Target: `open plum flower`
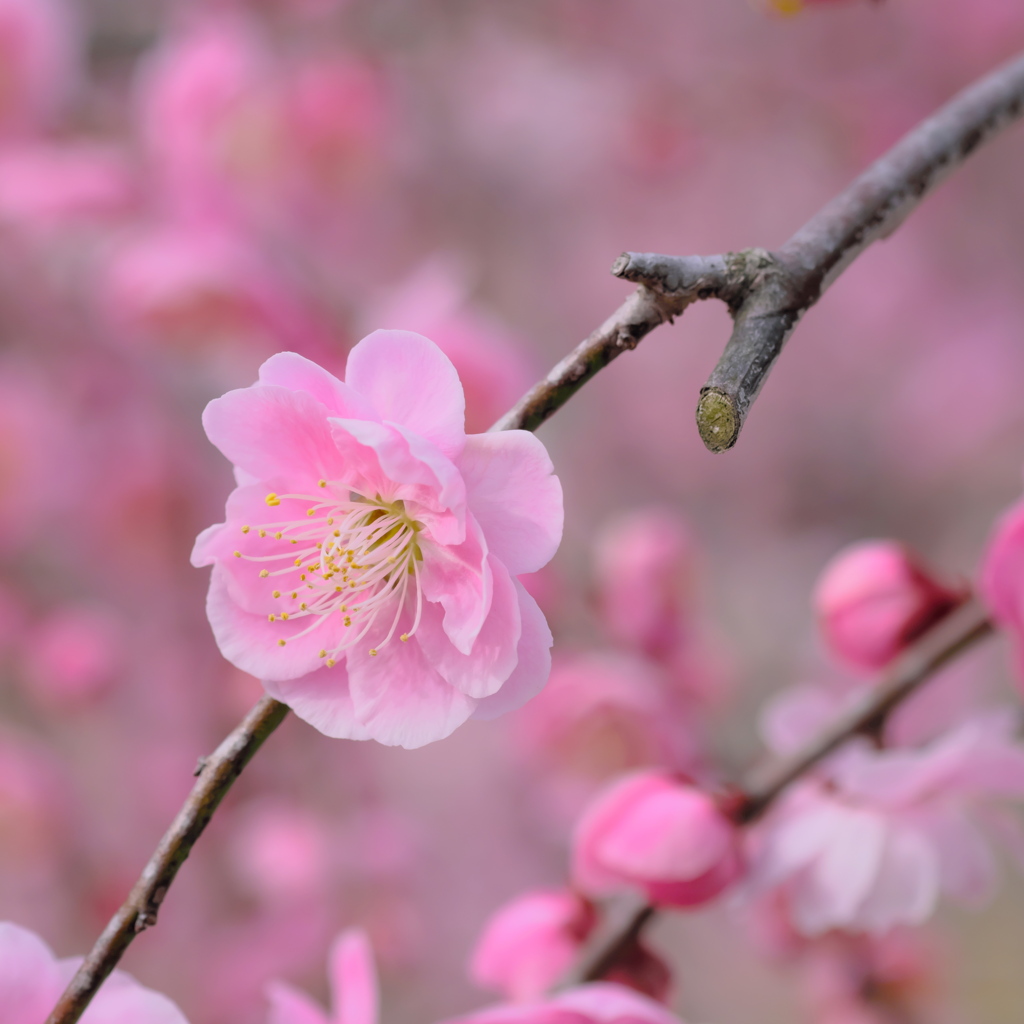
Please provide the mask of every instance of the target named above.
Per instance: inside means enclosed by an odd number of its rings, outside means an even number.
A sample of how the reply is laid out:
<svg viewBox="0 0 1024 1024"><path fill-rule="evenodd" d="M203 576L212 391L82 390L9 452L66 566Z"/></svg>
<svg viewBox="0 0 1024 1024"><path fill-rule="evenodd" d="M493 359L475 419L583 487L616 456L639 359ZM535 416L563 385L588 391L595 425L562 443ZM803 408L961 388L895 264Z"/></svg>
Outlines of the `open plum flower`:
<svg viewBox="0 0 1024 1024"><path fill-rule="evenodd" d="M526 431L465 435L463 390L450 360L426 337L403 331L376 331L354 347L348 358L345 383L295 353L278 353L261 366L258 383L211 401L203 416L210 440L235 464L239 485L227 501L226 522L206 529L195 542L193 565L214 565L206 610L223 656L239 668L262 679L267 691L327 735L415 747L442 738L471 716L490 718L520 705L542 688L550 670L551 635L542 613L516 577L546 565L561 541L562 491L543 444Z"/></svg>

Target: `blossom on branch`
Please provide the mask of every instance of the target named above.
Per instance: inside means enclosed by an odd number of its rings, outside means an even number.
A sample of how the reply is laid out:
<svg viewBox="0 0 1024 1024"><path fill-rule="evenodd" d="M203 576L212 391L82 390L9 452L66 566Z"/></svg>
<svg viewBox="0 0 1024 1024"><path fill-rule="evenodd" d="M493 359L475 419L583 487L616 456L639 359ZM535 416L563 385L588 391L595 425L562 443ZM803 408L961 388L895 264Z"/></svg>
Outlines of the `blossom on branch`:
<svg viewBox="0 0 1024 1024"><path fill-rule="evenodd" d="M9 922L0 922L0 1003L4 1024L38 1024L46 1018L80 963L80 958L57 960L45 942L32 932ZM105 983L81 1018L83 1024L189 1024L180 1010L165 996L141 986L130 976L117 970Z"/></svg>
<svg viewBox="0 0 1024 1024"><path fill-rule="evenodd" d="M626 776L597 796L577 825L573 843L573 880L583 891L597 895L630 886L640 888L653 904L681 907L700 905L715 898L738 878L742 871L737 828L718 807L712 797L679 778L666 773L651 771Z"/></svg>
<svg viewBox="0 0 1024 1024"><path fill-rule="evenodd" d="M920 924L932 914L942 892L965 904L978 905L991 896L996 884L996 863L982 825L1019 847L1021 824L992 803L997 798L1024 797L1024 748L1016 741L1014 716L999 711L978 715L920 750L876 750L861 741L835 756L819 778L806 780L791 790L752 833L752 890L764 892L780 886L796 930L810 937L836 928L880 934L899 924Z"/></svg>
<svg viewBox="0 0 1024 1024"><path fill-rule="evenodd" d="M562 493L543 444L527 431L465 435L463 390L451 362L429 339L404 331L378 331L361 341L349 354L345 383L295 353L280 353L263 364L257 384L211 401L203 417L208 436L235 465L239 485L228 499L226 522L206 529L196 541L192 564L214 566L206 609L222 654L237 667L262 679L268 692L327 735L415 747L443 738L471 716L492 717L519 706L540 690L549 675L551 636L543 615L516 577L543 567L558 547L562 529Z"/></svg>

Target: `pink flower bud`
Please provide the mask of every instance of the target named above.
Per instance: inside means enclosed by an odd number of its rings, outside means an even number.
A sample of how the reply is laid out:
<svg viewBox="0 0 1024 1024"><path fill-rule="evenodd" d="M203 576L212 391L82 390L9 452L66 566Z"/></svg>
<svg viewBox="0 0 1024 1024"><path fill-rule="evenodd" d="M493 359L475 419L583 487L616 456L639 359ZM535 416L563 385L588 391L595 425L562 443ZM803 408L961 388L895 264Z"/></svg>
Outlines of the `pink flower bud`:
<svg viewBox="0 0 1024 1024"><path fill-rule="evenodd" d="M487 922L474 950L470 965L470 976L475 983L484 988L494 990L513 1001L520 1002L538 999L567 972L596 923L594 907L581 896L567 891L537 890L523 894L498 909Z"/></svg>
<svg viewBox="0 0 1024 1024"><path fill-rule="evenodd" d="M709 795L676 776L660 772L644 772L625 777L599 795L586 810L577 827L573 844L573 880L585 893L601 894L627 885L641 888L652 903L683 907L709 902L739 877L742 870L737 829Z"/></svg>
<svg viewBox="0 0 1024 1024"><path fill-rule="evenodd" d="M825 640L833 654L852 667L869 672L877 671L889 663L907 646L960 601L963 595L940 584L925 571L906 548L894 541L867 541L849 547L834 558L823 571L814 594L814 605Z"/></svg>

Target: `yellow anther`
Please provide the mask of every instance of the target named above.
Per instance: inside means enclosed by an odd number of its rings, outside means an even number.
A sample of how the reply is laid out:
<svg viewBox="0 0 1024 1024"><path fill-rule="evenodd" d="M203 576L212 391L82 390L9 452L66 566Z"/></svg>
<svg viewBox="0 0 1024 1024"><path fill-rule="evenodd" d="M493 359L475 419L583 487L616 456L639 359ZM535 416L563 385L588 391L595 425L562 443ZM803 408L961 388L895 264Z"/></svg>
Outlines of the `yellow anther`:
<svg viewBox="0 0 1024 1024"><path fill-rule="evenodd" d="M323 546L322 542L318 542L316 545L317 550L322 550Z"/></svg>
<svg viewBox="0 0 1024 1024"><path fill-rule="evenodd" d="M300 604L300 610L305 611L309 608L308 607L307 603L304 602Z"/></svg>
<svg viewBox="0 0 1024 1024"><path fill-rule="evenodd" d="M307 510L307 516L310 517L314 515L316 511L315 507Z"/></svg>
<svg viewBox="0 0 1024 1024"><path fill-rule="evenodd" d="M339 593L343 591L343 587L341 586L336 586L335 589L335 593ZM342 610L344 611L344 607Z"/></svg>
<svg viewBox="0 0 1024 1024"><path fill-rule="evenodd" d="M326 650L321 650L318 655L319 658L325 658L327 653Z"/></svg>
<svg viewBox="0 0 1024 1024"><path fill-rule="evenodd" d="M241 556L241 552L236 550L235 552L234 550L234 556L240 558Z"/></svg>
<svg viewBox="0 0 1024 1024"><path fill-rule="evenodd" d="M345 627L351 626L351 618L347 616L343 619Z"/></svg>
<svg viewBox="0 0 1024 1024"><path fill-rule="evenodd" d="M270 613L268 616L268 621L272 622L276 621L276 617L274 613Z"/></svg>
<svg viewBox="0 0 1024 1024"><path fill-rule="evenodd" d="M302 565L302 559L297 557L294 561L294 565L298 567Z"/></svg>
<svg viewBox="0 0 1024 1024"><path fill-rule="evenodd" d="M370 656L375 656L379 653L377 649L373 648L369 649L369 651Z"/></svg>
<svg viewBox="0 0 1024 1024"><path fill-rule="evenodd" d="M288 620L289 618L289 614L287 613L282 613L279 617L283 620Z"/></svg>
<svg viewBox="0 0 1024 1024"><path fill-rule="evenodd" d="M280 499L275 492L270 492L265 498L265 503L271 507L280 505Z"/></svg>
<svg viewBox="0 0 1024 1024"><path fill-rule="evenodd" d="M333 517L329 517L326 521L327 525L333 525L334 523L334 519Z"/></svg>
<svg viewBox="0 0 1024 1024"><path fill-rule="evenodd" d="M278 642L278 646L282 647L286 645L286 641L283 639L279 639Z"/></svg>
<svg viewBox="0 0 1024 1024"><path fill-rule="evenodd" d="M300 575L300 579L301 581L305 581L307 577L305 573L304 573Z"/></svg>
<svg viewBox="0 0 1024 1024"><path fill-rule="evenodd" d="M283 535L281 531L278 531L274 533L275 539L282 539Z"/></svg>
<svg viewBox="0 0 1024 1024"><path fill-rule="evenodd" d="M281 592L277 590L276 590L272 592L272 595L275 599L280 597L281 596Z"/></svg>
<svg viewBox="0 0 1024 1024"><path fill-rule="evenodd" d="M400 635L400 639L402 642L406 642L410 639L410 635L406 633L404 633Z"/></svg>
<svg viewBox="0 0 1024 1024"><path fill-rule="evenodd" d="M297 544L298 542L297 540L293 539L289 542L293 544Z"/></svg>
<svg viewBox="0 0 1024 1024"><path fill-rule="evenodd" d="M266 531L260 528L259 533L259 537L264 538L266 537Z"/></svg>
<svg viewBox="0 0 1024 1024"><path fill-rule="evenodd" d="M245 525L241 527L241 531L244 535L251 531L250 530L250 526L249 525Z"/></svg>
<svg viewBox="0 0 1024 1024"><path fill-rule="evenodd" d="M327 481L322 479L318 481L318 486L324 489L327 485Z"/></svg>
<svg viewBox="0 0 1024 1024"><path fill-rule="evenodd" d="M261 578L265 578L269 576L269 571L265 569L264 569L260 571L259 575Z"/></svg>
<svg viewBox="0 0 1024 1024"><path fill-rule="evenodd" d="M334 537L340 537L340 530L336 530L332 533Z"/></svg>
<svg viewBox="0 0 1024 1024"><path fill-rule="evenodd" d="M291 593L291 597L294 599L298 598L296 597L298 596L296 591L294 591Z"/></svg>
<svg viewBox="0 0 1024 1024"><path fill-rule="evenodd" d="M348 610L347 606L343 605L340 607L340 611L343 613L347 612ZM342 588L335 588L339 590Z"/></svg>
<svg viewBox="0 0 1024 1024"><path fill-rule="evenodd" d="M337 662L333 659L328 659L326 662L326 666L330 668L334 667L335 663Z"/></svg>

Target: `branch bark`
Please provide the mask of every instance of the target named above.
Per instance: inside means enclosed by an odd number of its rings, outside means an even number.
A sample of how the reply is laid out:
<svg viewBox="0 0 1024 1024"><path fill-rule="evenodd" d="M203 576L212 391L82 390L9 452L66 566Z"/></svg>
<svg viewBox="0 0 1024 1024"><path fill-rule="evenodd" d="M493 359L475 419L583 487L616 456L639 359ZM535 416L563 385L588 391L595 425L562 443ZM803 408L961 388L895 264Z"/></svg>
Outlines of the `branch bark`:
<svg viewBox="0 0 1024 1024"><path fill-rule="evenodd" d="M710 451L722 452L736 443L747 412L796 324L861 252L876 240L889 236L934 187L963 163L970 154L1024 114L1024 54L961 92L930 118L921 123L810 220L777 252L755 249L721 255L682 257L626 252L612 266L612 274L641 286L608 320L536 385L493 429L537 428L594 374L657 327L679 315L694 301L717 297L728 304L735 326L722 356L702 390L697 412L698 430Z"/></svg>
<svg viewBox="0 0 1024 1024"><path fill-rule="evenodd" d="M286 717L289 708L266 696L259 701L242 722L198 768L198 780L174 822L163 838L122 907L117 911L62 995L46 1024L75 1024L85 1011L96 992L113 970L136 935L156 923L159 908L178 871L229 789L261 745Z"/></svg>
<svg viewBox="0 0 1024 1024"><path fill-rule="evenodd" d="M867 731L877 729L898 705L917 690L939 669L963 651L993 632L994 626L977 599L969 599L941 620L895 662L880 683L867 694L859 704L843 715L794 755L775 761L764 769L751 771L741 785L734 812L737 821L746 824L761 816L785 790L848 740ZM599 980L606 975L637 940L658 910L647 903L634 903L613 927L601 932L565 981L567 985Z"/></svg>

